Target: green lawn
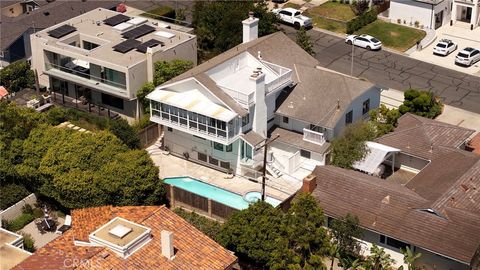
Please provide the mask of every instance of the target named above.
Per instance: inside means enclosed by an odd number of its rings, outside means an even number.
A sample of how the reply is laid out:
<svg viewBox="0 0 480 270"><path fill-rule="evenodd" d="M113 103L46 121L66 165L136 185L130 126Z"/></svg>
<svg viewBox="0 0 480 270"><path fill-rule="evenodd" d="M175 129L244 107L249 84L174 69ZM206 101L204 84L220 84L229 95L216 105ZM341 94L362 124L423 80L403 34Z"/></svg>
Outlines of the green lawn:
<svg viewBox="0 0 480 270"><path fill-rule="evenodd" d="M355 15L351 8L349 4L343 4L335 2L327 2L319 6L311 8L306 11L313 16L321 16L339 20L347 22L355 17Z"/></svg>
<svg viewBox="0 0 480 270"><path fill-rule="evenodd" d="M285 8L289 8L300 9L301 7L301 5L293 3L287 2L289 3L287 3L282 7Z"/></svg>
<svg viewBox="0 0 480 270"><path fill-rule="evenodd" d="M346 24L342 23L332 20L317 16L313 16L309 14L304 14L307 16L311 17L313 22L314 27L316 27L334 32L343 34L346 33Z"/></svg>
<svg viewBox="0 0 480 270"><path fill-rule="evenodd" d="M368 34L373 36L381 40L383 45L403 52L407 50L416 44L416 42L424 38L426 34L425 32L421 30L403 26L397 24L389 23L379 20L378 20L358 30L355 34Z"/></svg>
<svg viewBox="0 0 480 270"><path fill-rule="evenodd" d="M168 6L160 6L156 8L148 11L144 13L140 14L140 16L152 18L157 18L157 16L161 16L170 17L174 16L174 9Z"/></svg>

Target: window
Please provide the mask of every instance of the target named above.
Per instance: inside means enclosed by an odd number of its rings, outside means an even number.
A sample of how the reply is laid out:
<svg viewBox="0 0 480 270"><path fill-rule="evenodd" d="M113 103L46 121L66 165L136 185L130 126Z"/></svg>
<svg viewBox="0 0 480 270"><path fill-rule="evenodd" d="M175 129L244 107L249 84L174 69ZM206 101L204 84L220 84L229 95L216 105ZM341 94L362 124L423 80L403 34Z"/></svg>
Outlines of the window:
<svg viewBox="0 0 480 270"><path fill-rule="evenodd" d="M214 149L221 151L225 151L224 150L223 144L215 142L214 143Z"/></svg>
<svg viewBox="0 0 480 270"><path fill-rule="evenodd" d="M410 247L410 245L398 240L391 238L387 237L386 242L387 245L398 249L406 249L407 246Z"/></svg>
<svg viewBox="0 0 480 270"><path fill-rule="evenodd" d="M289 119L290 118L283 116L283 121L282 119L283 123L289 124L287 123L289 123Z"/></svg>
<svg viewBox="0 0 480 270"><path fill-rule="evenodd" d="M125 73L108 68L105 67L104 69L105 75L105 83L113 86L121 88L126 89L126 80Z"/></svg>
<svg viewBox="0 0 480 270"><path fill-rule="evenodd" d="M83 41L83 49L90 50L91 50L99 46L100 45L91 42L85 41Z"/></svg>
<svg viewBox="0 0 480 270"><path fill-rule="evenodd" d="M352 123L353 119L353 111L351 111L347 113L345 119L345 123L348 124Z"/></svg>
<svg viewBox="0 0 480 270"><path fill-rule="evenodd" d="M171 127L167 127L167 129L169 132L173 132L173 129Z"/></svg>
<svg viewBox="0 0 480 270"><path fill-rule="evenodd" d="M242 117L242 127L247 125L249 122L249 114L245 115L247 116Z"/></svg>
<svg viewBox="0 0 480 270"><path fill-rule="evenodd" d="M384 235L380 235L380 243L385 243L385 236Z"/></svg>
<svg viewBox="0 0 480 270"><path fill-rule="evenodd" d="M209 157L209 163L213 165L218 166L218 160L210 156Z"/></svg>
<svg viewBox="0 0 480 270"><path fill-rule="evenodd" d="M300 154L302 157L310 159L311 155L311 152L301 149L300 152Z"/></svg>
<svg viewBox="0 0 480 270"><path fill-rule="evenodd" d="M226 146L226 152L232 152L233 148L233 146L234 145L230 144Z"/></svg>
<svg viewBox="0 0 480 270"><path fill-rule="evenodd" d="M101 97L102 99L102 103L109 106L117 108L123 110L124 108L124 103L123 99L106 94L102 93Z"/></svg>
<svg viewBox="0 0 480 270"><path fill-rule="evenodd" d="M362 114L365 114L369 112L370 108L370 99L367 99L367 100L363 102Z"/></svg>
<svg viewBox="0 0 480 270"><path fill-rule="evenodd" d="M228 162L220 161L220 167L224 168L225 169L230 169L230 163Z"/></svg>
<svg viewBox="0 0 480 270"><path fill-rule="evenodd" d="M207 155L202 153L198 153L198 160L205 162L207 162Z"/></svg>

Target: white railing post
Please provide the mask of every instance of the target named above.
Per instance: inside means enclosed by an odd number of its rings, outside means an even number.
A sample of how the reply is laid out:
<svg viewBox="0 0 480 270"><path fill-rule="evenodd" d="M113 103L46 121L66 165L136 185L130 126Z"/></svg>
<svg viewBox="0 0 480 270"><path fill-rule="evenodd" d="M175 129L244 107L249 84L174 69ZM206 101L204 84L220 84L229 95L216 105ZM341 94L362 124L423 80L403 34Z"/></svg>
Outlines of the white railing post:
<svg viewBox="0 0 480 270"><path fill-rule="evenodd" d="M323 133L318 132L314 131L304 128L303 131L303 140L313 143L317 144L322 145L325 143L325 138Z"/></svg>

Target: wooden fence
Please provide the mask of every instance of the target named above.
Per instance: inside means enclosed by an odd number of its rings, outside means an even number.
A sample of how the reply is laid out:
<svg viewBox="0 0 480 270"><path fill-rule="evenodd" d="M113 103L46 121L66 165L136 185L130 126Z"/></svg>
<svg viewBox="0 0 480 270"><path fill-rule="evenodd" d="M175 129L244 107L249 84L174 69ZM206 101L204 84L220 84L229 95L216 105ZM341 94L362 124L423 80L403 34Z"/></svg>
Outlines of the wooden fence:
<svg viewBox="0 0 480 270"><path fill-rule="evenodd" d="M167 198L169 199L170 205L173 208L176 204L182 206L186 206L191 208L196 211L200 211L213 218L223 220L227 218L232 214L238 210L223 204L215 201L193 193L174 186L173 185L165 184L167 192Z"/></svg>
<svg viewBox="0 0 480 270"><path fill-rule="evenodd" d="M146 147L154 143L159 137L162 131L162 126L155 123L154 123L139 131L138 133L139 139L140 137L141 146L145 148Z"/></svg>

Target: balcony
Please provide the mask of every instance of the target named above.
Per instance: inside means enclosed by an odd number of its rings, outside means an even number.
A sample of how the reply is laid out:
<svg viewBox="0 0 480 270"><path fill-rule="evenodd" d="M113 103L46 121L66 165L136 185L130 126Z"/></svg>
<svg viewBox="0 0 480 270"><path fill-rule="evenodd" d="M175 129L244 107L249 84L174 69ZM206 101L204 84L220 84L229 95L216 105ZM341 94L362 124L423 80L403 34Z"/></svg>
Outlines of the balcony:
<svg viewBox="0 0 480 270"><path fill-rule="evenodd" d="M254 103L255 99L255 92L251 92L250 94L246 94L232 88L219 84L218 85L222 90L236 101L241 105L247 108L252 104Z"/></svg>
<svg viewBox="0 0 480 270"><path fill-rule="evenodd" d="M275 72L278 77L266 84L266 94L268 94L277 90L280 90L289 85L292 83L292 70L269 62L264 61L260 61L273 71Z"/></svg>
<svg viewBox="0 0 480 270"><path fill-rule="evenodd" d="M326 142L324 135L324 134L319 132L313 131L309 129L304 128L303 131L303 140L306 141L310 142L315 144L322 145Z"/></svg>
<svg viewBox="0 0 480 270"><path fill-rule="evenodd" d="M114 95L118 95L127 96L126 84L124 84L91 75L90 72L89 66L82 63L82 65L76 65L69 61L66 65L58 65L51 63L46 63L46 67L45 74L68 81L75 82L79 84L106 92Z"/></svg>

